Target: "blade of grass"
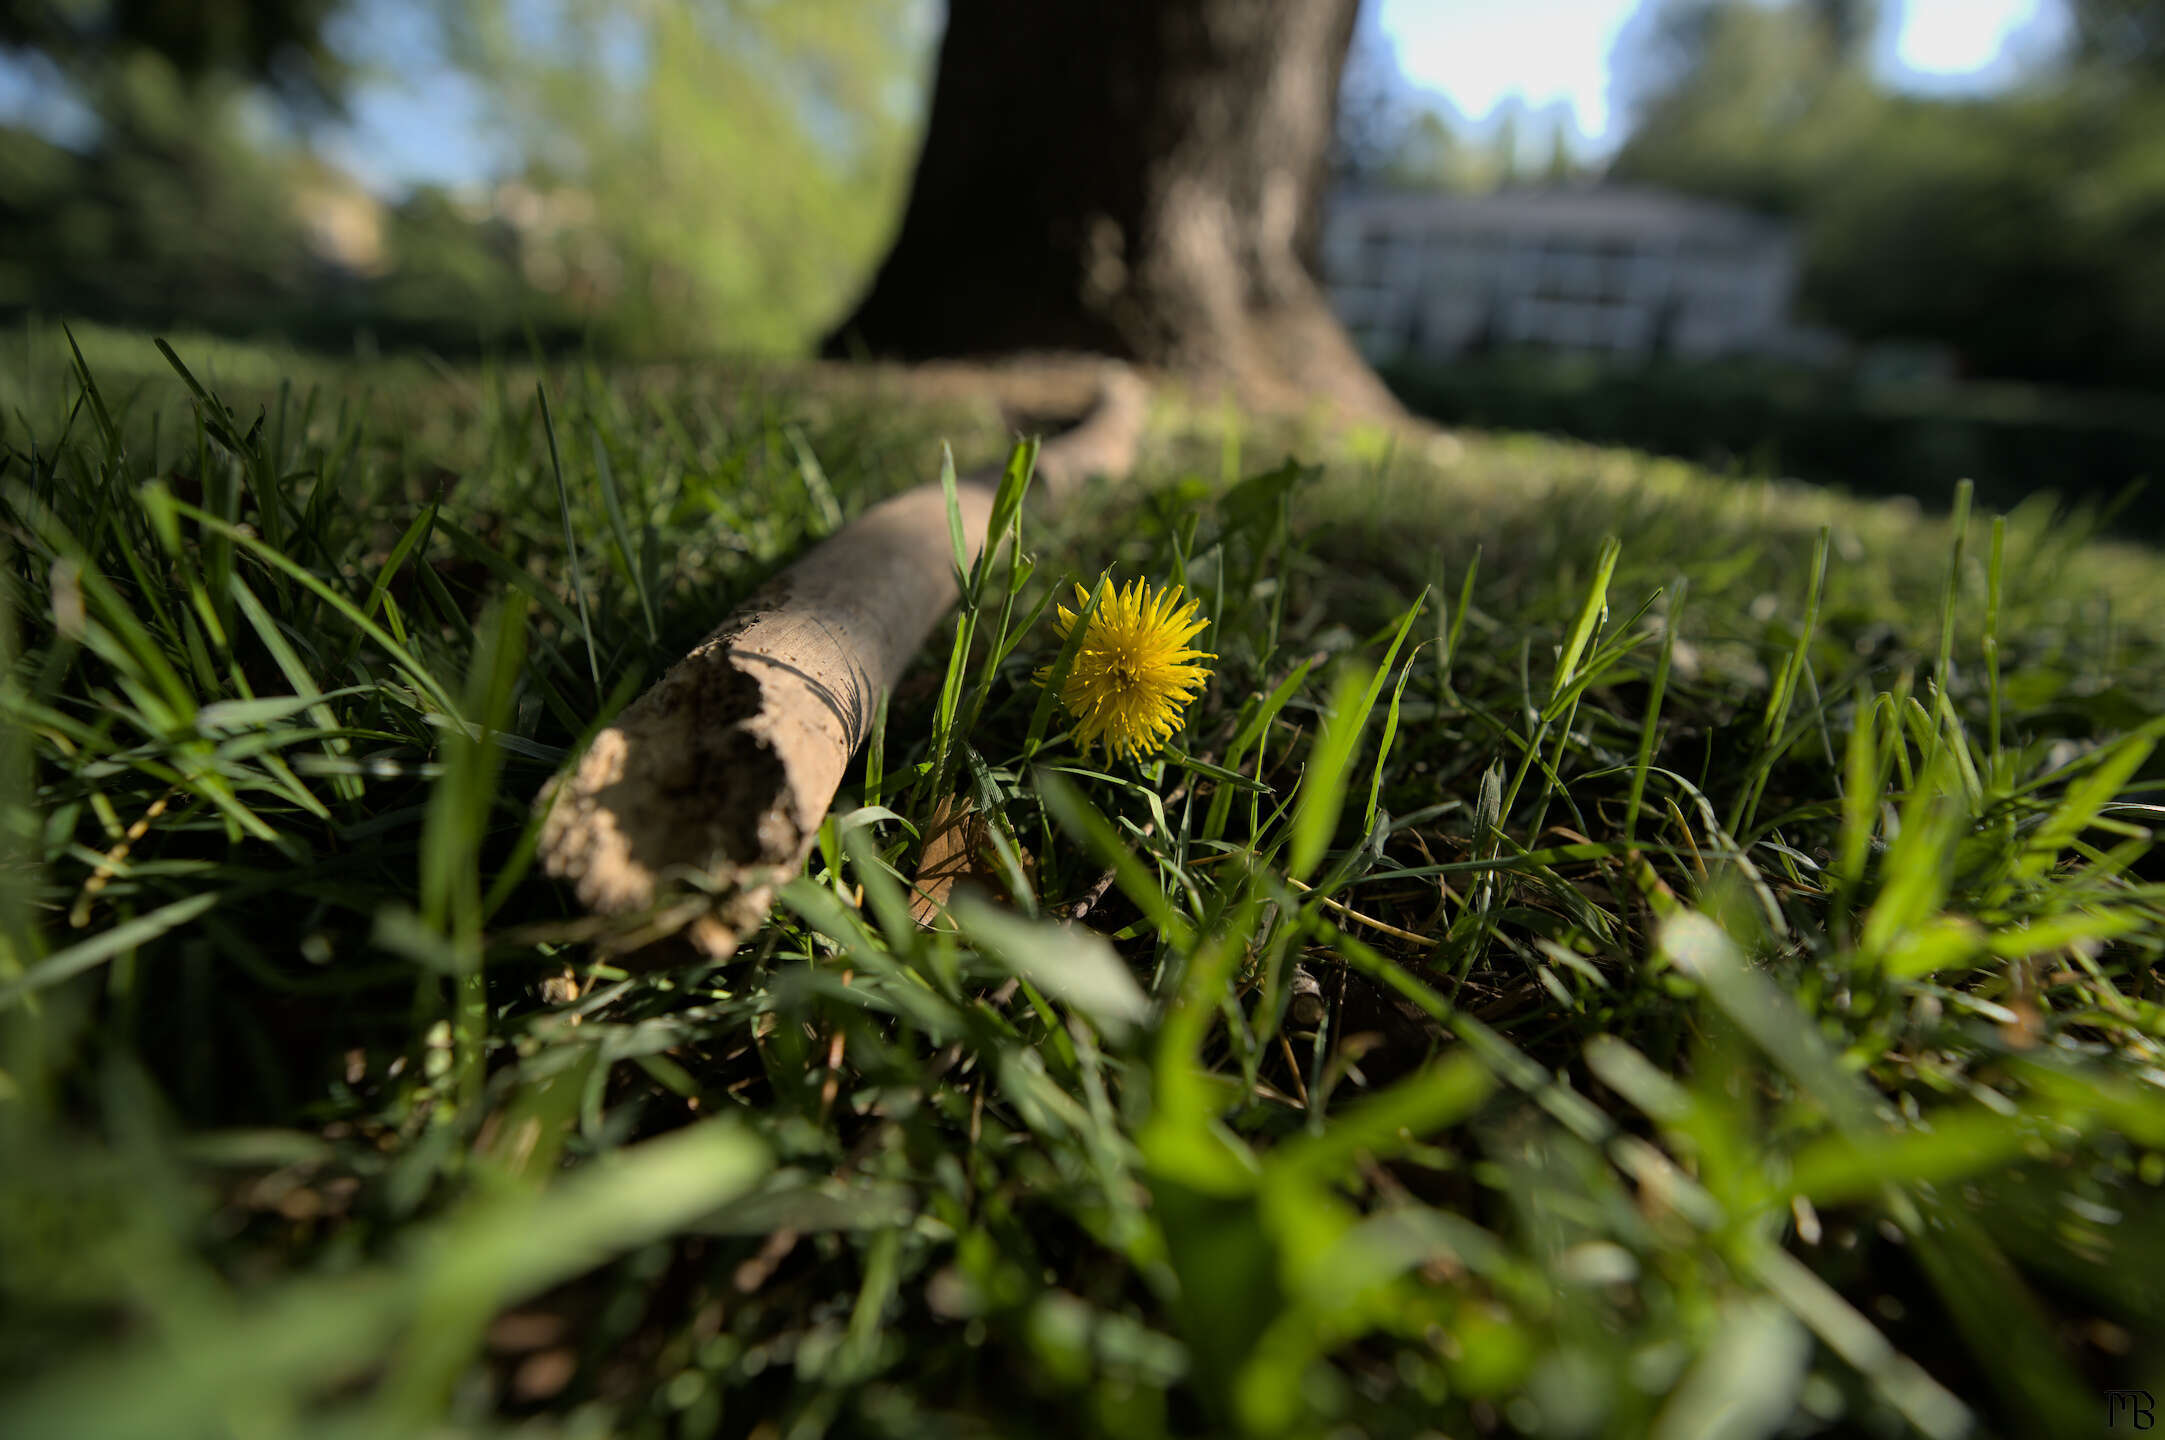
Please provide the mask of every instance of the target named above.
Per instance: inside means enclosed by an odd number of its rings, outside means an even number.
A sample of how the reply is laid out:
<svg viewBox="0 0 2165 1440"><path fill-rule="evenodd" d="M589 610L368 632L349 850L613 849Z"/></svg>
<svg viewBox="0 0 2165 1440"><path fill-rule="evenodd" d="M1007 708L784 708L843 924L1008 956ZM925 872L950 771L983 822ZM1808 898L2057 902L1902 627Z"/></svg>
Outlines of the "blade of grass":
<svg viewBox="0 0 2165 1440"><path fill-rule="evenodd" d="M1375 694L1372 671L1356 661L1342 671L1301 782L1292 817L1286 871L1291 879L1308 880L1325 853L1342 812L1350 765Z"/></svg>
<svg viewBox="0 0 2165 1440"><path fill-rule="evenodd" d="M639 604L649 643L656 643L659 637L655 614L638 551L634 546L606 443L598 426L590 426L590 438L607 515Z"/></svg>
<svg viewBox="0 0 2165 1440"><path fill-rule="evenodd" d="M552 473L556 484L567 558L571 573L571 585L576 603L580 628L589 664L589 675L596 698L600 695L599 665L587 600L579 549L572 518L570 492L561 464L555 427L545 387L537 382L535 391L547 444Z"/></svg>

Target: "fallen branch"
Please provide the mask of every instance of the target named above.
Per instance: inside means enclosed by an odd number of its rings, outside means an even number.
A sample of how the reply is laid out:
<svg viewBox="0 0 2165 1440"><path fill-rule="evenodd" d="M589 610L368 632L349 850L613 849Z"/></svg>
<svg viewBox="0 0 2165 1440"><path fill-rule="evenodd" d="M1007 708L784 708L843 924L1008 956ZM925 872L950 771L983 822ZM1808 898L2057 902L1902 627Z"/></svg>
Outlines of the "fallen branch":
<svg viewBox="0 0 2165 1440"><path fill-rule="evenodd" d="M575 764L549 781L536 803L546 809L538 851L548 874L571 882L582 905L602 915L642 913L677 895L706 897L684 932L708 956L724 956L765 918L775 885L801 871L853 753L865 739L878 696L891 690L932 629L956 601L946 500L934 482L884 501L821 543L727 620L598 735ZM1141 381L1124 369L1112 369L1102 383L1095 408L1080 425L1041 447L1037 483L1054 498L1091 474L1123 474L1132 467L1147 395ZM994 468L961 479L957 491L968 553L973 559L982 545L1000 472Z"/></svg>

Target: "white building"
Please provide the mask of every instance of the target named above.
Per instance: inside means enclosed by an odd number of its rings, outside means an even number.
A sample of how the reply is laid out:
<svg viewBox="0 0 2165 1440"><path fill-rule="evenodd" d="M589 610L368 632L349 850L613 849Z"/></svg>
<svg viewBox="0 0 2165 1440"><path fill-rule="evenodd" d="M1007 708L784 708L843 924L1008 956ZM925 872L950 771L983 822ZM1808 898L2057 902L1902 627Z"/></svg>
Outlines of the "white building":
<svg viewBox="0 0 2165 1440"><path fill-rule="evenodd" d="M1389 192L1343 193L1333 197L1325 222L1322 262L1332 303L1368 357L1379 362L1411 354L1438 361L1485 348L1533 346L1642 358L1661 355L1694 360L1748 352L1820 359L1839 342L1829 335L1797 329L1786 318L1797 277L1796 243L1787 225L1747 211L1651 189L1597 186L1509 189L1485 195Z"/></svg>

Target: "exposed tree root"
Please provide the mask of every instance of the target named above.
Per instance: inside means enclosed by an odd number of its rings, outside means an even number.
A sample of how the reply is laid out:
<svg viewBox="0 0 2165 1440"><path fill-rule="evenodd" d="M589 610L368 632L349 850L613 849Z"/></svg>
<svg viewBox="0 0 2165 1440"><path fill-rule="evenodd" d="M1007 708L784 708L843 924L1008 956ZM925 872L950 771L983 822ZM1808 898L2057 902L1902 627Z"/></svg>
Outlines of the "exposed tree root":
<svg viewBox="0 0 2165 1440"><path fill-rule="evenodd" d="M546 808L538 852L548 874L572 882L582 904L601 914L645 914L663 900L687 900L688 938L710 957L726 955L765 918L774 886L802 869L852 755L866 737L878 695L888 692L956 598L945 497L935 482L886 500L820 544L727 620L601 733L575 764L549 782L536 803ZM1090 474L1122 474L1132 468L1148 394L1134 374L1114 366L1103 373L1095 407L1079 426L1045 444L1038 457L1038 487L1055 497ZM958 487L966 544L973 558L982 545L999 474L991 469L965 477Z"/></svg>

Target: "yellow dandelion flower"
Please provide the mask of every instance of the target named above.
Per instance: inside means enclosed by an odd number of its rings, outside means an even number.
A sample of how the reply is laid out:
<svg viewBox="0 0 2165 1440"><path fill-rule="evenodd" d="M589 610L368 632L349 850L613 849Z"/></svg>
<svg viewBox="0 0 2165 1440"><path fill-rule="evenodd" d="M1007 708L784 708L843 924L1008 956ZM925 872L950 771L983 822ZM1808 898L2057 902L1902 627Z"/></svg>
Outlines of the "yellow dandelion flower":
<svg viewBox="0 0 2165 1440"><path fill-rule="evenodd" d="M1195 617L1198 601L1181 601L1181 586L1173 585L1154 590L1138 578L1120 590L1109 586L1088 626L1058 696L1077 721L1075 736L1085 751L1100 738L1114 757L1138 758L1157 752L1182 724L1181 712L1208 680L1208 667L1191 662L1217 658L1188 645L1210 622ZM1065 644L1090 594L1078 584L1076 608L1058 607L1055 626ZM1040 685L1050 683L1050 665L1036 674Z"/></svg>

